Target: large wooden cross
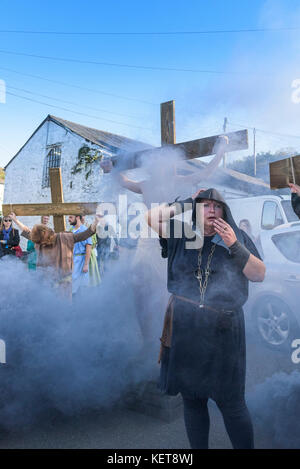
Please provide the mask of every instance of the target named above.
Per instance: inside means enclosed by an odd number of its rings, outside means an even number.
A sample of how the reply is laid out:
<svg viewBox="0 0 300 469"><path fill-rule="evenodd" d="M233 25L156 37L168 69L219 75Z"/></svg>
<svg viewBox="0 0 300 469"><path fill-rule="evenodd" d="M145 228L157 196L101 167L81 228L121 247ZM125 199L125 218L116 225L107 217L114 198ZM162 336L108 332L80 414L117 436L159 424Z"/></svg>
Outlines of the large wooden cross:
<svg viewBox="0 0 300 469"><path fill-rule="evenodd" d="M182 150L186 159L190 159L212 155L214 146L220 136L221 135L217 135L180 143L176 143L175 116L175 101L169 101L161 104L161 146L171 145ZM226 134L229 140L228 146L226 152L248 149L248 131L246 129L238 131L227 133Z"/></svg>
<svg viewBox="0 0 300 469"><path fill-rule="evenodd" d="M66 230L65 216L79 214L95 214L99 202L82 203L80 202L64 203L62 183L61 172L61 168L49 168L51 195L52 202L35 204L3 204L2 208L4 216L7 216L10 212L14 212L18 216L34 216L51 215L53 216L55 232L61 232Z"/></svg>
<svg viewBox="0 0 300 469"><path fill-rule="evenodd" d="M61 174L60 168L51 168L49 171L52 202L37 204L3 204L2 209L5 217L12 211L18 216L33 216L52 215L54 218L54 228L56 232L66 231L65 216L72 214L83 214L87 215L96 213L98 202L84 203L79 202L67 203L64 202ZM149 158L153 153L160 152L162 148L169 145L173 148L178 148L182 150L186 159L190 159L212 155L214 146L219 136L217 135L200 139L180 143L176 143L175 116L175 101L170 101L161 104L161 147L137 152L132 154L126 159L129 163L125 169L138 168L140 165L140 160L142 156L149 154ZM248 149L248 135L247 130L242 130L237 132L227 133L229 143L226 152ZM113 157L113 160L118 161L118 157Z"/></svg>
<svg viewBox="0 0 300 469"><path fill-rule="evenodd" d="M162 147L169 146L176 149L180 149L186 160L213 155L214 146L220 136L221 135L217 135L184 142L176 143L175 112L175 101L173 100L161 104L161 147L154 148L140 151L131 154L127 161L122 164L123 169L131 169L138 168L141 164L141 158L148 154L150 155L161 152ZM226 152L248 149L248 131L246 129L225 134L229 140ZM119 165L118 157L113 157L114 164Z"/></svg>

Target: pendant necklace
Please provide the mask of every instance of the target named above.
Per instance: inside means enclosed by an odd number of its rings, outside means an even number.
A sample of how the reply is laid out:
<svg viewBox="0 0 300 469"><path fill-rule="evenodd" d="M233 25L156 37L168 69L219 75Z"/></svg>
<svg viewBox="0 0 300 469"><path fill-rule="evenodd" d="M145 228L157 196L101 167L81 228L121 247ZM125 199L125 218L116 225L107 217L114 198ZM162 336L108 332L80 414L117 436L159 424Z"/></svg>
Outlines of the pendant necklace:
<svg viewBox="0 0 300 469"><path fill-rule="evenodd" d="M210 271L210 266L212 259L216 246L213 242L213 244L211 250L208 257L207 262L204 273L204 278L203 280L203 276L201 268L202 256L202 251L203 247L199 250L198 259L198 267L196 275L196 277L199 283L200 299L200 303L199 308L203 308L204 306L204 298L208 283L209 276L211 272Z"/></svg>

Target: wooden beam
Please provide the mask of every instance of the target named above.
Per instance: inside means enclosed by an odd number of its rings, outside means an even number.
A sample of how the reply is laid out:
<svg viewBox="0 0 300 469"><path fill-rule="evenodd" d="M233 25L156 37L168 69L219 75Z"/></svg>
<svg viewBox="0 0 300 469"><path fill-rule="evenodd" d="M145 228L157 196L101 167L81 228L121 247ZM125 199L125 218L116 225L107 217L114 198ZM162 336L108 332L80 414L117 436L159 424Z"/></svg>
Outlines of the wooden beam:
<svg viewBox="0 0 300 469"><path fill-rule="evenodd" d="M62 183L61 170L60 168L50 168L49 171L50 181L51 193L52 203L64 203ZM54 225L54 229L56 233L66 231L66 227L65 218L63 215L54 215L53 217ZM71 214L73 213L68 213Z"/></svg>
<svg viewBox="0 0 300 469"><path fill-rule="evenodd" d="M180 149L184 152L185 159L191 159L201 157L209 156L213 154L213 148L220 135L213 136L191 141L179 143L174 145L170 145L171 149ZM225 134L229 139L229 145L226 152L248 149L248 129ZM130 169L139 167L141 158L148 153L150 157L153 154L163 151L161 147L137 152L132 156Z"/></svg>
<svg viewBox="0 0 300 469"><path fill-rule="evenodd" d="M48 203L38 204L3 204L2 208L4 217L6 216L12 211L18 216L40 216L45 214L55 216L65 216L73 214L80 214L84 215L95 214L99 202L83 203L79 202L67 203L52 203Z"/></svg>
<svg viewBox="0 0 300 469"><path fill-rule="evenodd" d="M181 148L184 152L186 159L193 159L193 158L209 156L213 154L213 148L219 137L219 135L213 136L182 143L175 145L175 148ZM229 139L229 143L226 152L248 149L248 132L247 129L239 131L225 134Z"/></svg>
<svg viewBox="0 0 300 469"><path fill-rule="evenodd" d="M163 146L169 144L176 144L175 116L175 101L173 100L161 104L161 145Z"/></svg>

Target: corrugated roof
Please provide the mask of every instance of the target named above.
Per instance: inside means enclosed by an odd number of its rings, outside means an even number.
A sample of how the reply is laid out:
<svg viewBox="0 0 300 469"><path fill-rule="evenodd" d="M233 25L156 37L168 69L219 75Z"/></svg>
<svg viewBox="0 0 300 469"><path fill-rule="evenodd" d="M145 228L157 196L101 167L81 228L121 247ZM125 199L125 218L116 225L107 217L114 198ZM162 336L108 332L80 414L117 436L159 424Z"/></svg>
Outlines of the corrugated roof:
<svg viewBox="0 0 300 469"><path fill-rule="evenodd" d="M51 115L48 115L37 128L21 148L7 164L5 170L11 162L16 158L21 151L35 134L43 125L47 121L52 121L58 125L62 126L70 131L75 133L80 136L93 143L109 150L113 153L117 153L121 150L128 152L132 152L154 148L149 144L125 137L85 126Z"/></svg>
<svg viewBox="0 0 300 469"><path fill-rule="evenodd" d="M100 146L105 147L109 147L114 152L119 150L132 151L136 151L153 148L151 145L122 136L104 131L88 127L69 121L60 118L49 114L49 119L61 125L84 138L89 141Z"/></svg>

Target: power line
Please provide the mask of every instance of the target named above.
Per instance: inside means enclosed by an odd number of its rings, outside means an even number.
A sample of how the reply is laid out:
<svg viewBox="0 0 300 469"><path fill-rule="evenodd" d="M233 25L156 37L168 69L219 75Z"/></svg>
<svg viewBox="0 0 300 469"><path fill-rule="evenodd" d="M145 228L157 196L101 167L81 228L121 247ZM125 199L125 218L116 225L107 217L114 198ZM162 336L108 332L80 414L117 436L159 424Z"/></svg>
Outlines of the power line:
<svg viewBox="0 0 300 469"><path fill-rule="evenodd" d="M134 101L139 102L144 104L148 104L156 106L159 104L155 103L144 100L136 99L138 98L127 97L120 95L106 92L94 89L83 87L65 82L60 81L47 78L36 75L26 73L22 73L18 71L9 68L1 67L0 68L0 69L24 76L26 76L53 83L86 91L90 92L104 95L112 97L129 101Z"/></svg>
<svg viewBox="0 0 300 469"><path fill-rule="evenodd" d="M199 69L179 68L165 67L124 64L107 62L91 61L78 59L68 58L64 58L49 56L45 56L36 54L32 54L10 51L0 50L0 53L12 55L23 56L56 61L63 62L85 64L98 65L114 67L131 69L150 70L161 71L184 72L200 73L215 74L238 75L255 75L251 72L238 72L224 71ZM273 76L270 74L265 74L263 76Z"/></svg>
<svg viewBox="0 0 300 469"><path fill-rule="evenodd" d="M79 115L85 116L96 119L106 121L112 123L140 129L152 131L152 129L150 128L143 127L139 126L135 126L135 125L122 122L119 122L107 119L101 117L88 114L66 108L43 102L30 98L18 95L19 94L12 93L6 90L6 94L29 101L48 106L54 108L73 113Z"/></svg>
<svg viewBox="0 0 300 469"><path fill-rule="evenodd" d="M78 103L72 101L64 100L60 98L56 98L46 95L37 93L21 88L19 88L11 86L6 86L6 88L24 92L33 95L49 99L63 103L78 105ZM132 116L124 114L106 110L106 109L97 108L85 105L84 104L84 108L85 108L98 111L121 116L128 118L142 118L142 116Z"/></svg>
<svg viewBox="0 0 300 469"><path fill-rule="evenodd" d="M230 124L234 126L236 126L253 130L255 129L255 130L260 132L269 134L281 137L294 138L300 138L299 134L298 136L287 134L274 132L262 129L256 127L246 126L248 125L243 125L231 122L227 122Z"/></svg>
<svg viewBox="0 0 300 469"><path fill-rule="evenodd" d="M300 30L300 27L281 27L279 28L259 28L237 29L229 29L225 30L220 29L210 30L186 31L115 31L50 31L28 30L0 30L0 33L7 34L23 34L46 35L63 35L67 36L69 35L92 36L157 36L194 35L217 34L229 34L242 33L265 32L295 31Z"/></svg>

